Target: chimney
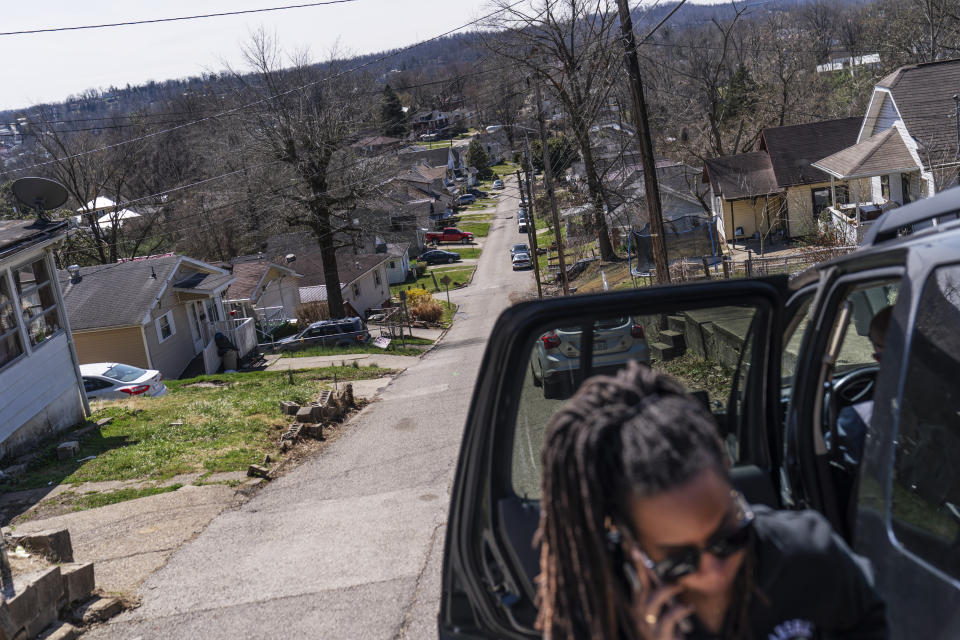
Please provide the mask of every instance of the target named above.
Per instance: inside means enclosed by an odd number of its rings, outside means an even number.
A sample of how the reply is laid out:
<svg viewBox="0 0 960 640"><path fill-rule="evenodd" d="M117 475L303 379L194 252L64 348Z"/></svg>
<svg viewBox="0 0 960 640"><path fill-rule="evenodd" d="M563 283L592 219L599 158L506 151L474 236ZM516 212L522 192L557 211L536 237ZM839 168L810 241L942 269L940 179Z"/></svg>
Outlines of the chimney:
<svg viewBox="0 0 960 640"><path fill-rule="evenodd" d="M80 274L80 269L79 265L74 264L67 267L67 270L70 276L70 282L73 284L77 284L82 280L82 276Z"/></svg>

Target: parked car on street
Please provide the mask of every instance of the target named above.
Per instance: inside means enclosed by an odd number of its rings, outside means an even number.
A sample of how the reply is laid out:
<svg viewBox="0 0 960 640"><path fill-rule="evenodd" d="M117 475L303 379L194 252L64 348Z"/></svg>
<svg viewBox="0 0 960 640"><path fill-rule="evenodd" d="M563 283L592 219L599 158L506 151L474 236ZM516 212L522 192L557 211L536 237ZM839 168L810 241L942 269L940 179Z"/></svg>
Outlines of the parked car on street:
<svg viewBox="0 0 960 640"><path fill-rule="evenodd" d="M461 256L459 253L441 250L437 249L424 252L418 258L418 260L427 264L432 264L451 263L461 261Z"/></svg>
<svg viewBox="0 0 960 640"><path fill-rule="evenodd" d="M890 639L960 638L960 467L960 395L956 389L960 373L960 189L955 188L861 222L861 247L791 276L723 279L547 299L508 306L492 329L466 421L447 523L438 632L441 639L535 638L540 550L534 542L540 515L543 441L548 421L569 394L595 372L615 372L627 359L618 348L640 348L634 325L642 326L651 366L669 371L710 410L729 452L731 481L750 503L780 509L816 509L853 550L871 562L876 590L885 602ZM841 431L841 424L852 414L862 422L860 430ZM873 330L879 317L887 319L878 334Z"/></svg>
<svg viewBox="0 0 960 640"><path fill-rule="evenodd" d="M80 371L87 397L91 399L113 400L141 396L159 397L164 395L169 391L162 381L162 376L159 371L141 368L120 363L111 362L107 363L93 363L80 365Z"/></svg>
<svg viewBox="0 0 960 640"><path fill-rule="evenodd" d="M579 382L582 327L559 327L540 336L531 354L532 381L534 386L542 387L544 398L556 398L569 397L576 389ZM643 327L636 319L624 316L597 320L593 326L593 374L613 374L630 360L649 364L650 354Z"/></svg>
<svg viewBox="0 0 960 640"><path fill-rule="evenodd" d="M370 343L371 337L362 319L358 317L346 317L348 318L326 320L315 322L299 333L276 342L276 348L280 351L294 351L301 348L311 346L340 347L348 347Z"/></svg>
<svg viewBox="0 0 960 640"><path fill-rule="evenodd" d="M528 223L526 218L518 218L518 232L525 235L528 231Z"/></svg>
<svg viewBox="0 0 960 640"><path fill-rule="evenodd" d="M517 243L512 246L510 250L511 258L519 253L529 253L529 246L525 243Z"/></svg>
<svg viewBox="0 0 960 640"><path fill-rule="evenodd" d="M459 205L467 205L472 204L476 201L476 197L473 193L468 193L463 195L459 196L457 201Z"/></svg>
<svg viewBox="0 0 960 640"><path fill-rule="evenodd" d="M466 232L454 227L448 227L438 232L427 232L425 235L425 242L436 244L444 242L467 243L473 242L475 235L471 232Z"/></svg>
<svg viewBox="0 0 960 640"><path fill-rule="evenodd" d="M477 198L485 198L489 196L488 192L472 187L467 190L469 194L473 195Z"/></svg>
<svg viewBox="0 0 960 640"><path fill-rule="evenodd" d="M504 189L504 184L502 180L500 179L496 179L493 181L492 188L495 189Z"/></svg>
<svg viewBox="0 0 960 640"><path fill-rule="evenodd" d="M525 252L520 252L512 256L512 266L513 270L524 269L528 269L532 267L532 263L529 254Z"/></svg>

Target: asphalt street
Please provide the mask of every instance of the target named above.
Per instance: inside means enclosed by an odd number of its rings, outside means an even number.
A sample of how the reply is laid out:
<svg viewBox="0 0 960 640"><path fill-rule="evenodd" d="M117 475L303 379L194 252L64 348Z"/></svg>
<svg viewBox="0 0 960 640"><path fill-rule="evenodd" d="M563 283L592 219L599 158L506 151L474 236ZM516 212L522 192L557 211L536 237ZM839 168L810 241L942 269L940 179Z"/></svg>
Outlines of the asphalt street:
<svg viewBox="0 0 960 640"><path fill-rule="evenodd" d="M175 553L165 566L143 583L141 606L88 633L86 637L102 639L203 638L435 638L440 591L440 574L449 495L466 415L483 352L494 321L515 297L535 288L532 272L511 270L509 246L526 240L516 232L516 183L512 178L507 184L471 285L450 295L461 307L452 328L440 343L386 387L379 400L366 408L325 452L270 485L242 507L222 513L198 537Z"/></svg>

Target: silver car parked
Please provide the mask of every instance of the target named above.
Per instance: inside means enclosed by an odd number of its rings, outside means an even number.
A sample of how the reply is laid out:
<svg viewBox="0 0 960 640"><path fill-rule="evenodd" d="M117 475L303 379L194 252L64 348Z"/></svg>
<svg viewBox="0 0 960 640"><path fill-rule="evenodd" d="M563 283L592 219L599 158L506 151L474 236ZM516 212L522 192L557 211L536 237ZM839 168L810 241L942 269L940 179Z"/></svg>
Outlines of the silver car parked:
<svg viewBox="0 0 960 640"><path fill-rule="evenodd" d="M580 356L582 332L580 326L555 329L540 336L531 356L531 368L534 386L542 386L544 398L563 398L569 396L582 380L580 368ZM593 374L613 374L627 362L633 360L643 363L650 363L649 349L642 325L629 317L602 319L594 323L593 335Z"/></svg>
<svg viewBox="0 0 960 640"><path fill-rule="evenodd" d="M157 397L165 395L168 391L162 380L160 371L145 369L120 363L94 363L80 365L80 371L88 399L110 400L130 398L136 396L150 396Z"/></svg>

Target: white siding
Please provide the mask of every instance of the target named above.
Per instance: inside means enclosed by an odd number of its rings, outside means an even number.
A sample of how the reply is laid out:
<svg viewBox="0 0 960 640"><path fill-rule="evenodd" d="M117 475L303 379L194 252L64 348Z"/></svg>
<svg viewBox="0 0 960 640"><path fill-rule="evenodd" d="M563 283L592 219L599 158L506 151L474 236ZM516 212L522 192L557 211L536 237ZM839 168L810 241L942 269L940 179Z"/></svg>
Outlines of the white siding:
<svg viewBox="0 0 960 640"><path fill-rule="evenodd" d="M403 256L397 257L391 257L384 267L387 274L387 279L389 284L399 284L405 282L409 271L409 258L406 252ZM391 268L391 264L394 266Z"/></svg>
<svg viewBox="0 0 960 640"><path fill-rule="evenodd" d="M3 452L21 442L32 441L81 422L84 418L83 407L74 367L70 353L67 333L63 332L46 342L34 348L31 354L9 365L0 372L0 440ZM24 432L11 439L16 432L25 427Z"/></svg>
<svg viewBox="0 0 960 640"><path fill-rule="evenodd" d="M888 94L883 94L883 101L881 105L873 131L873 135L880 133L892 127L900 117L893 102L892 96Z"/></svg>
<svg viewBox="0 0 960 640"><path fill-rule="evenodd" d="M353 283L347 285L343 290L344 301L349 301L356 311L364 317L366 316L366 310L370 308L380 308L386 300L390 298L389 286L385 271L385 264L381 264L354 282L361 288L359 296L355 295L353 289ZM374 271L380 271L380 286L375 285Z"/></svg>
<svg viewBox="0 0 960 640"><path fill-rule="evenodd" d="M268 281L266 289L257 301L257 308L274 307L284 307L285 318L296 318L296 308L300 305L299 285L300 278L286 275L282 277Z"/></svg>

